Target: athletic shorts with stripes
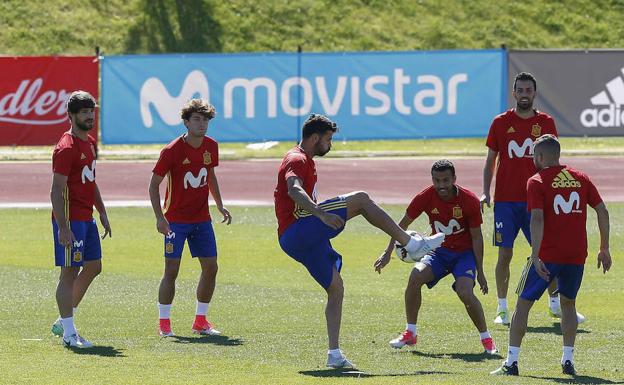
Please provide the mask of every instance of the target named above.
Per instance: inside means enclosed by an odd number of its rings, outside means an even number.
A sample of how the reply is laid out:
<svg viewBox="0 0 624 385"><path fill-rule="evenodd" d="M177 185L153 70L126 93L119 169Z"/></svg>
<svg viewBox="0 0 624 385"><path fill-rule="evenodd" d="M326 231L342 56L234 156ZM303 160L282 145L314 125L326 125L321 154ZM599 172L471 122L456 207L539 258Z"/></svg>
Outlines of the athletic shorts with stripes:
<svg viewBox="0 0 624 385"><path fill-rule="evenodd" d="M279 239L282 250L292 258L304 265L310 274L323 288L327 289L331 282L334 267L339 273L342 267L342 256L332 248L330 240L335 237L343 230L344 226L336 230L326 225L317 217L303 210L299 210L295 212L297 220L286 229ZM346 197L340 196L325 201L317 205L323 210L340 216L346 223L347 217Z"/></svg>

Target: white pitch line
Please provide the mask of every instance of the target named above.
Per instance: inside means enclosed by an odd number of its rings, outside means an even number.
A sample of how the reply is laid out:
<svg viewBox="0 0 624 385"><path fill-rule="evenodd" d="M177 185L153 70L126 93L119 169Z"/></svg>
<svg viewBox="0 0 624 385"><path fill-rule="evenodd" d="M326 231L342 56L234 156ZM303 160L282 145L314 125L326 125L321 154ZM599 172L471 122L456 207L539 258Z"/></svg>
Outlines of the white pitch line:
<svg viewBox="0 0 624 385"><path fill-rule="evenodd" d="M0 203L0 209L17 208L48 209L52 207L50 202L12 202L10 203ZM151 207L151 202L148 200L113 200L107 201L105 200L106 207ZM230 206L269 206L273 205L273 201L247 200L225 200L223 205ZM210 205L214 205L214 202L210 201Z"/></svg>

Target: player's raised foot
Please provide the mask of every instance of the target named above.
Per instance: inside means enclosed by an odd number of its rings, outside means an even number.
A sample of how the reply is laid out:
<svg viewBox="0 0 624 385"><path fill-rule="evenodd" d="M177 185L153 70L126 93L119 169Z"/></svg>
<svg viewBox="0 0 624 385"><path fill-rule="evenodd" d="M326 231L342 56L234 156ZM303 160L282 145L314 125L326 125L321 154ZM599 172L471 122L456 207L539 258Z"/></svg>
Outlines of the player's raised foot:
<svg viewBox="0 0 624 385"><path fill-rule="evenodd" d="M428 236L422 237L423 243L422 247L415 253L420 254L426 254L436 249L441 246L444 241L445 237L445 233L438 233Z"/></svg>
<svg viewBox="0 0 624 385"><path fill-rule="evenodd" d="M355 369L355 365L350 361L341 353L339 356L335 356L331 354L328 354L328 356L326 366L331 368L338 369Z"/></svg>
<svg viewBox="0 0 624 385"><path fill-rule="evenodd" d="M59 317L53 324L51 327L51 330L52 334L58 337L62 337L64 333L64 330Z"/></svg>
<svg viewBox="0 0 624 385"><path fill-rule="evenodd" d="M70 348L92 348L93 344L87 340L83 338L77 334L73 334L65 338L64 336L62 339L62 343L65 347Z"/></svg>
<svg viewBox="0 0 624 385"><path fill-rule="evenodd" d="M195 334L204 335L220 335L221 333L219 330L215 329L213 325L209 322L207 320L199 321L196 320L193 324L192 328L192 332Z"/></svg>
<svg viewBox="0 0 624 385"><path fill-rule="evenodd" d="M174 336L174 334L172 331L171 326L170 319L159 319L159 335L162 337L167 337Z"/></svg>
<svg viewBox="0 0 624 385"><path fill-rule="evenodd" d="M555 309L549 308L549 313L552 317L560 319L561 317L561 309L560 307ZM582 314L578 312L576 313L577 317L577 323L580 324L586 321L586 317Z"/></svg>
<svg viewBox="0 0 624 385"><path fill-rule="evenodd" d="M492 355L497 354L498 352L497 348L492 338L485 338L481 340L481 342L485 350L485 353Z"/></svg>
<svg viewBox="0 0 624 385"><path fill-rule="evenodd" d="M495 319L494 320L494 324L503 325L508 325L510 324L508 311L505 309L501 310L499 310Z"/></svg>
<svg viewBox="0 0 624 385"><path fill-rule="evenodd" d="M400 349L404 346L414 346L417 342L417 337L414 333L409 330L404 330L398 337L394 339L389 342L390 346L396 349Z"/></svg>
<svg viewBox="0 0 624 385"><path fill-rule="evenodd" d="M513 362L512 364L508 366L504 361L503 364L497 369L489 373L492 375L499 375L518 376L519 372L517 362Z"/></svg>
<svg viewBox="0 0 624 385"><path fill-rule="evenodd" d="M574 365L570 360L566 360L565 363L562 364L562 373L568 375L574 376L576 375L576 371Z"/></svg>

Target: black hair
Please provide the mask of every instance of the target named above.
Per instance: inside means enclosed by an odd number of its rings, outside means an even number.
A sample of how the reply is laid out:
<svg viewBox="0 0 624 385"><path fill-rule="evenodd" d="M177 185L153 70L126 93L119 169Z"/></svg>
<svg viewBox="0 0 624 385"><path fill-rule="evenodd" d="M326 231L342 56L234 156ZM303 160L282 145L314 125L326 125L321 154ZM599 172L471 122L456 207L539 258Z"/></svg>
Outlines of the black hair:
<svg viewBox="0 0 624 385"><path fill-rule="evenodd" d="M86 108L93 108L97 107L96 102L92 95L85 91L80 90L72 92L67 102L67 111L70 113L78 113L81 109Z"/></svg>
<svg viewBox="0 0 624 385"><path fill-rule="evenodd" d="M516 89L516 83L519 81L525 81L529 80L533 82L534 90L537 90L536 81L535 77L530 73L526 72L521 72L516 75L516 76L514 80L513 88L514 92Z"/></svg>
<svg viewBox="0 0 624 385"><path fill-rule="evenodd" d="M435 172L442 172L448 170L450 170L453 176L455 176L455 168L453 164L450 160L444 159L442 159L437 161L432 165L431 170L432 176L434 171Z"/></svg>
<svg viewBox="0 0 624 385"><path fill-rule="evenodd" d="M336 123L331 120L327 117L323 115L317 114L311 114L306 120L303 125L302 132L302 137L307 138L314 134L322 135L328 131L336 132L338 129Z"/></svg>

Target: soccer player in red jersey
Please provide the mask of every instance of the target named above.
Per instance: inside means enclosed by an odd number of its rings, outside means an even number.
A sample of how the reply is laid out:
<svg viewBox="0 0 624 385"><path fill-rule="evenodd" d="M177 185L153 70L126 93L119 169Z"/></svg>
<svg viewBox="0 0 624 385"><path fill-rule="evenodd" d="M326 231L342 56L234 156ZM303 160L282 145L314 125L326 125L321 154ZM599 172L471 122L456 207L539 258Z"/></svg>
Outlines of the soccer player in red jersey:
<svg viewBox="0 0 624 385"><path fill-rule="evenodd" d="M512 258L514 241L521 229L530 245L531 241L530 226L530 214L526 208L526 181L537 171L533 163L533 141L544 134L558 135L554 120L547 114L533 108L533 102L537 92L536 81L532 74L523 72L516 75L514 83L513 94L517 106L497 116L492 122L486 142L488 153L483 172L483 193L481 197L482 211L485 205L490 206L490 189L495 167L496 169L496 181L494 199L494 245L498 247L498 258L495 273L498 300L497 315L494 321L497 324L509 324L509 315L507 301L510 273L510 262ZM549 304L551 315L560 317L559 297L556 293L556 282L549 288L550 298ZM583 323L584 317L579 314L579 321Z"/></svg>
<svg viewBox="0 0 624 385"><path fill-rule="evenodd" d="M353 368L354 366L344 355L339 347L339 338L344 290L340 273L342 266L342 257L332 246L330 240L338 235L344 228L347 221L354 217L361 215L370 223L399 241L411 253L422 253L436 248L443 242L443 235L431 237L410 236L393 221L391 217L370 198L366 192L360 191L352 192L318 203L316 186L317 174L314 160L314 156L323 156L330 151L332 138L337 129L337 125L325 116L313 114L303 123L302 139L299 144L287 152L279 168L276 188L274 194L276 216L278 221L278 238L281 249L292 258L305 266L312 277L326 290L328 299L325 312L329 344L327 366L334 368Z"/></svg>
<svg viewBox="0 0 624 385"><path fill-rule="evenodd" d="M154 168L149 187L150 200L157 220L156 225L158 232L164 235L164 245L165 267L158 294L159 323L159 335L164 336L173 336L170 320L170 312L175 293L175 282L178 274L185 241L187 242L192 256L198 258L201 268L201 273L197 288L196 316L192 328L193 333L204 335L216 335L220 334L207 319L208 308L214 292L218 267L216 242L208 206L208 198L211 193L219 212L223 217L222 222L231 223L231 214L223 205L217 179L214 168L219 165L218 145L216 141L206 135L209 121L215 116L215 108L202 99L192 99L181 109L181 116L187 132L164 147ZM165 176L169 177L163 208L161 207L159 187Z"/></svg>
<svg viewBox="0 0 624 385"><path fill-rule="evenodd" d="M531 212L531 231L533 238L531 256L523 272L517 291L519 297L510 327L510 338L507 358L501 367L492 373L499 375L518 375L518 359L521 343L527 327L528 314L534 302L539 299L550 283L556 279L561 299L561 326L563 337L563 352L561 363L564 374L575 375L573 352L577 327L575 300L581 284L588 247L586 229L587 205L596 210L600 239L600 249L597 256L597 266L602 268L604 273L610 269L612 262L609 249L609 215L606 207L593 183L587 175L570 167L560 164L560 145L555 135L544 135L535 141L534 150L534 162L539 172L527 181L528 208Z"/></svg>
<svg viewBox="0 0 624 385"><path fill-rule="evenodd" d="M52 217L56 266L60 266L61 270L56 295L60 316L51 328L55 335L61 336L64 346L74 348L90 348L92 344L78 334L73 318L76 309L94 278L101 272L101 249L99 233L93 214L94 205L100 214L100 221L105 231L102 238L112 234L104 203L95 180L96 154L96 140L87 133L94 127L96 101L90 94L84 91L75 91L70 96L67 103L67 110L71 126L70 130L64 133L56 145L52 156L53 176L51 189Z"/></svg>
<svg viewBox="0 0 624 385"><path fill-rule="evenodd" d="M444 159L435 162L431 169L433 185L418 193L412 200L399 224L402 229L407 229L410 224L424 212L428 217L433 234L438 233L446 234L444 242L439 248L425 256L421 261L416 263L411 273L405 293L405 306L407 322L405 331L398 337L389 342L393 348L401 348L405 345L412 346L417 343L417 329L416 325L421 304L421 287L426 284L431 289L445 276L452 274L455 279L452 287L465 306L468 313L479 333L482 344L487 354L494 354L498 352L487 327L482 306L473 291L476 279L483 294L488 294L488 285L483 269L483 238L481 230L482 219L479 200L475 194L463 187L456 184L455 168L452 162ZM374 264L375 270L380 273L382 268L388 264L394 248L394 239L391 239L385 251Z"/></svg>

